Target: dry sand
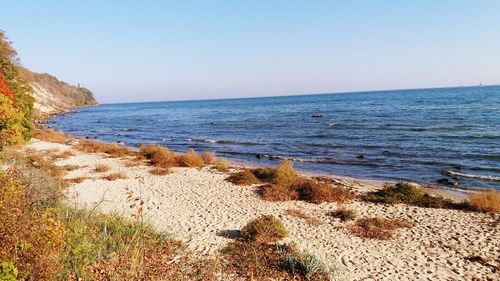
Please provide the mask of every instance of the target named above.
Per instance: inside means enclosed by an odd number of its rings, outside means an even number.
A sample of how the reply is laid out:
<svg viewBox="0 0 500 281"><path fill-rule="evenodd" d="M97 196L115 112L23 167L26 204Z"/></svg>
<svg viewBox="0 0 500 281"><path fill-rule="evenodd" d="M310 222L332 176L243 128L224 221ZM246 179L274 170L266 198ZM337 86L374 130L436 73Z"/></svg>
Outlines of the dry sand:
<svg viewBox="0 0 500 281"><path fill-rule="evenodd" d="M323 259L335 263L343 273L344 280L500 280L499 272L493 272L492 266L465 259L471 256L480 256L489 260L493 264L500 265L500 215L468 212L453 210L422 208L403 205L385 205L354 201L344 206L356 211L359 217L379 217L407 219L416 224L413 228L398 230L393 240L385 241L358 238L348 231L350 222L344 223L327 216L327 212L337 209L340 204L332 203L313 204L304 202L267 202L259 198L255 191L256 187L236 186L226 181L227 174L214 171L208 167L199 169L191 168L174 168L172 173L161 177L149 174L150 166L125 167L126 160L111 158L101 154L81 153L66 145L33 140L27 147L40 151L49 149L70 150L76 154L69 158L56 162L57 165L76 165L81 167L65 175L68 179L82 177L91 178L79 183L71 184L67 192L69 202L92 208L96 207L103 212L123 214L129 216L135 211L130 208L130 202L126 192L131 191L134 197L140 196L145 203L145 219L158 229L171 233L175 238L185 242L191 250L201 255L213 255L236 235L238 230L250 220L262 214L272 214L282 219L290 234L283 242L295 242L300 249L308 251ZM380 187L381 183L341 179L355 192L365 192ZM298 209L319 219L324 223L317 226L310 225L303 219L286 215L286 209ZM129 178L113 181L99 179L104 175L123 172ZM97 173L93 170L97 164L105 164L112 168L107 173Z"/></svg>

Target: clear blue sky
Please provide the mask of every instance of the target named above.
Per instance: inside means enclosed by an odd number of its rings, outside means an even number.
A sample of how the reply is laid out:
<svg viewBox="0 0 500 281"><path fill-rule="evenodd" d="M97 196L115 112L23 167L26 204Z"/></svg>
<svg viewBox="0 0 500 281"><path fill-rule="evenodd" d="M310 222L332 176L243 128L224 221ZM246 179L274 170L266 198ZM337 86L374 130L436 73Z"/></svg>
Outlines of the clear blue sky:
<svg viewBox="0 0 500 281"><path fill-rule="evenodd" d="M0 28L7 32L21 58L23 65L36 72L48 72L67 82L89 87L101 102L120 102L280 95L356 91L382 89L450 86L500 83L500 0L362 1L227 0L223 1L27 1L1 0Z"/></svg>

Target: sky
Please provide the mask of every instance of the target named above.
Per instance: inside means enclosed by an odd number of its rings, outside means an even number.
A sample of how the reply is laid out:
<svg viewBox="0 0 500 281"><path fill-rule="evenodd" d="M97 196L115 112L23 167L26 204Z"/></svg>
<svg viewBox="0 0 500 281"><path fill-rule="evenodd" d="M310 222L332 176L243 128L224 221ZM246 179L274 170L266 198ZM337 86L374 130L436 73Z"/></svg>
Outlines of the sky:
<svg viewBox="0 0 500 281"><path fill-rule="evenodd" d="M3 12L0 17L0 27L14 43L23 65L33 71L49 73L71 84L80 84L92 90L101 103L202 99L345 92L393 89L440 87L485 84L500 84L500 1L496 0L349 1L243 0L128 1L122 0L51 1L47 0L0 0Z"/></svg>

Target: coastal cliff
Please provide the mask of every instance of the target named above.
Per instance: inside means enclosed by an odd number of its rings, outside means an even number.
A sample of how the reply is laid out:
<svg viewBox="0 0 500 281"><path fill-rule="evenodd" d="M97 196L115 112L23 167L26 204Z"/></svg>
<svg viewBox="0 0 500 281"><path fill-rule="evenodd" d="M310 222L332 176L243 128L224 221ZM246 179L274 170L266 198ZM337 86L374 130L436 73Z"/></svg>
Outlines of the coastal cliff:
<svg viewBox="0 0 500 281"><path fill-rule="evenodd" d="M35 99L34 106L35 110L42 114L54 114L68 111L68 109L81 106L92 106L98 104L91 91L85 87L74 86L62 81L51 75L46 73L36 73L24 68L20 68L21 75L26 79L33 89L32 95Z"/></svg>

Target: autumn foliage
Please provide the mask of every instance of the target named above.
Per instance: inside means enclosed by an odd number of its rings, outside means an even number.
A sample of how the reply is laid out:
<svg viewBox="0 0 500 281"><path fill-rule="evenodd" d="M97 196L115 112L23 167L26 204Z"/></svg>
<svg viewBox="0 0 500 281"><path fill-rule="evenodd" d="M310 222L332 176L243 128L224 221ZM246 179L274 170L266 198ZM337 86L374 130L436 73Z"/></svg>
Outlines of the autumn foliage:
<svg viewBox="0 0 500 281"><path fill-rule="evenodd" d="M5 79L3 73L0 73L0 94L1 94L11 99L14 99L15 97L15 93L11 86Z"/></svg>

